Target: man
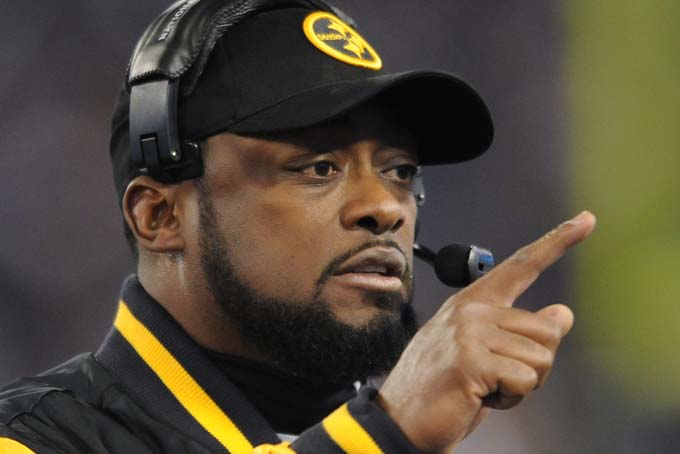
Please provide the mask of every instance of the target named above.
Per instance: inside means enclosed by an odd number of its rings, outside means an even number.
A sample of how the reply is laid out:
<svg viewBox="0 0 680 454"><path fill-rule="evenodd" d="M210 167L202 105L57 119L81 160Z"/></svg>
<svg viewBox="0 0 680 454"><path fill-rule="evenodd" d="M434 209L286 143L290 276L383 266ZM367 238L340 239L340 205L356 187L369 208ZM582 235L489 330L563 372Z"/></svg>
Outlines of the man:
<svg viewBox="0 0 680 454"><path fill-rule="evenodd" d="M552 305L534 313L512 308L513 301L554 261L593 230L594 217L585 212L518 252L486 276L445 301L438 313L417 332L411 304L413 253L417 209L413 188L418 165L457 162L475 157L489 148L493 128L487 110L474 91L454 76L433 72L383 74L380 57L339 12L317 1L263 2L202 0L176 3L150 26L135 53L113 117L111 154L127 235L138 259L137 272L125 282L113 328L101 348L38 376L13 382L0 393L0 453L344 453L448 453L483 420L488 408L510 408L546 380L561 339L570 330L574 316L566 306ZM195 53L173 48L169 55L184 65L177 117L180 138L199 151L168 149L173 162L160 171L151 147L159 136L136 135L137 109L152 111L153 99L135 98L137 83L155 83L165 75L137 69L145 66L145 41L154 52L164 41L193 41L207 35ZM184 34L192 23L211 23L206 35ZM379 392L367 384L368 377L388 375ZM210 6L221 8L211 17L202 13Z"/></svg>

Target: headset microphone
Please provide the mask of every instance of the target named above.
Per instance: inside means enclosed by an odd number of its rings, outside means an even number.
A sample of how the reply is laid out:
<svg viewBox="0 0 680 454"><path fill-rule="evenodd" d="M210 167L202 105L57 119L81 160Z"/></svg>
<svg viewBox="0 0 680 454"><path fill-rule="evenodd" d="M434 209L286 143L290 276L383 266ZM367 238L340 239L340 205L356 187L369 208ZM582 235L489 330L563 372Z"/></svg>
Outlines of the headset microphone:
<svg viewBox="0 0 680 454"><path fill-rule="evenodd" d="M452 244L445 246L436 253L430 249L420 244L414 243L414 250L415 255L433 267L437 276L442 283L451 287L464 287L478 279L488 272L494 265L494 259L492 254L489 250L472 245Z"/></svg>
<svg viewBox="0 0 680 454"><path fill-rule="evenodd" d="M489 250L473 245L451 244L444 247L436 253L422 244L415 242L413 247L415 256L421 259L433 267L437 276L442 283L451 287L465 287L486 274L494 265L494 259L492 254ZM422 207L426 200L422 169L418 168L413 180L413 185L412 189L417 207ZM420 227L419 219L416 219L415 238L418 238Z"/></svg>

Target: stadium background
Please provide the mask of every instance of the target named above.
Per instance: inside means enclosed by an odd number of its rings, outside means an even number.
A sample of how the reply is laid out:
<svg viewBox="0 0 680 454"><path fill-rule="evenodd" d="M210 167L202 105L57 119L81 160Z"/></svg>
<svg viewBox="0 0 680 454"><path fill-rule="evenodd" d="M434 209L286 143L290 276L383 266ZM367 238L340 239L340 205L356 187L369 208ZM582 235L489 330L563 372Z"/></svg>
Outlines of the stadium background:
<svg viewBox="0 0 680 454"><path fill-rule="evenodd" d="M591 239L545 275L517 304L532 310L554 302L567 302L577 313L576 329L564 344L550 382L516 409L496 413L459 448L458 453L675 453L680 451L680 365L676 346L680 338L679 220L680 70L680 3L668 0L638 2L569 0L557 1L430 0L426 2L337 0L335 4L357 19L360 29L382 56L388 70L431 66L455 72L471 82L488 102L498 128L495 143L485 157L466 164L426 170L429 202L422 212L422 241L435 248L452 241L480 243L502 257L584 207L597 213L600 225ZM108 162L108 125L112 101L136 38L150 19L168 4L163 0L2 2L0 21L0 299L0 381L37 372L82 351L94 350L108 329L120 284L133 267L123 236ZM450 293L423 264L416 265L416 307L425 320Z"/></svg>

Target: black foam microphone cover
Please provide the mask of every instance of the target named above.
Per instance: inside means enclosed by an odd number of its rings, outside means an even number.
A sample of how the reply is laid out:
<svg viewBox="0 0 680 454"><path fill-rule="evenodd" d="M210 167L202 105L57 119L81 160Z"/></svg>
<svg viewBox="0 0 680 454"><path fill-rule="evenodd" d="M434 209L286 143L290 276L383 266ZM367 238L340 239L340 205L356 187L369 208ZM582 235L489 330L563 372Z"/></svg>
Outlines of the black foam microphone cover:
<svg viewBox="0 0 680 454"><path fill-rule="evenodd" d="M469 255L471 247L469 245L455 244L451 244L442 248L436 255L434 262L434 270L439 280L447 286L456 287L464 287L470 283L470 278L468 264Z"/></svg>

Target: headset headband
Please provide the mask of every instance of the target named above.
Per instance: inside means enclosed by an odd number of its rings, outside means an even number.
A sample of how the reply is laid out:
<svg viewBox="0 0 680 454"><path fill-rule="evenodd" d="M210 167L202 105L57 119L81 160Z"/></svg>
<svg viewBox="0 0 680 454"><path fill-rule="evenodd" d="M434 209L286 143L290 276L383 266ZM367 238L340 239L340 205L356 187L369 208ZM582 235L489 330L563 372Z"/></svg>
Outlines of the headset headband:
<svg viewBox="0 0 680 454"><path fill-rule="evenodd" d="M343 13L318 0L239 0L228 2L221 0L183 0L175 3L153 21L135 47L128 71L127 82L130 89L130 148L132 161L141 172L161 181L170 183L198 177L204 172L198 143L180 140L177 122L177 108L180 95L188 95L193 89L217 40L235 25L254 14L267 10L298 6L330 11L345 17ZM180 94L180 77L182 85Z"/></svg>

